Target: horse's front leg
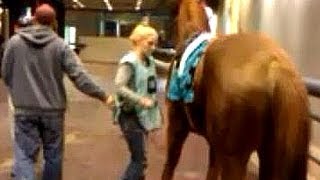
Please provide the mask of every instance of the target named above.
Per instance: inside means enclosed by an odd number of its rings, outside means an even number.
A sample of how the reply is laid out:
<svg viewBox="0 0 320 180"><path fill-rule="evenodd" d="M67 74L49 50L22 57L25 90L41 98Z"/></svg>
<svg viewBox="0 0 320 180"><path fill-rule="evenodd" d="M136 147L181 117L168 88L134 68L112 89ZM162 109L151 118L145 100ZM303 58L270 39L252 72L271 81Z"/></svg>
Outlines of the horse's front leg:
<svg viewBox="0 0 320 180"><path fill-rule="evenodd" d="M169 106L168 111L168 117L167 138L167 148L166 161L164 165L164 170L162 176L162 180L171 180L173 177L175 168L177 164L181 154L182 147L189 132L189 128L187 122L185 115L182 109L178 107L178 108L174 106Z"/></svg>

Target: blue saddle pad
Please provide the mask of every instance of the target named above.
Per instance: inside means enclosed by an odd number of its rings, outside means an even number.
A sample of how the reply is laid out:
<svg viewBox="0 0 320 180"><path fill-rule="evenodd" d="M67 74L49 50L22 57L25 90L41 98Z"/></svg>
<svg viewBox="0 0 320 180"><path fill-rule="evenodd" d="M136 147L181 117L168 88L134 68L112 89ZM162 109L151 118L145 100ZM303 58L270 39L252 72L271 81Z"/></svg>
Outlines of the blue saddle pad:
<svg viewBox="0 0 320 180"><path fill-rule="evenodd" d="M173 67L170 80L169 83L167 95L167 98L174 101L179 101L181 100L186 103L190 103L193 102L194 96L194 91L192 86L194 71L198 63L201 58L205 48L208 44L208 40L205 40L198 45L187 58L186 62L185 63L183 71L182 69L182 74L178 74L178 68L180 67Z"/></svg>

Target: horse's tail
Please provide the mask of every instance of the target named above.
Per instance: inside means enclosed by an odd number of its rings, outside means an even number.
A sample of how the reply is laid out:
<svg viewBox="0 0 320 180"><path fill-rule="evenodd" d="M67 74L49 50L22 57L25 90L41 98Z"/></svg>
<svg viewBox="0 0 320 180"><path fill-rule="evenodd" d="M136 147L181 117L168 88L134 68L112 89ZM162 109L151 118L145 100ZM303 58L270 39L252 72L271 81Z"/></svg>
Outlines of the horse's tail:
<svg viewBox="0 0 320 180"><path fill-rule="evenodd" d="M309 117L309 108L308 95L301 77L297 73L295 69L289 64L282 65L283 62L276 62L276 65L271 68L273 72L273 78L272 107L272 113L273 135L275 143L273 147L275 158L274 162L275 162L274 168L277 168L276 172L278 172L275 179L290 180L294 179L297 180L305 180L307 175L307 169L308 155L310 136L310 129L311 121Z"/></svg>

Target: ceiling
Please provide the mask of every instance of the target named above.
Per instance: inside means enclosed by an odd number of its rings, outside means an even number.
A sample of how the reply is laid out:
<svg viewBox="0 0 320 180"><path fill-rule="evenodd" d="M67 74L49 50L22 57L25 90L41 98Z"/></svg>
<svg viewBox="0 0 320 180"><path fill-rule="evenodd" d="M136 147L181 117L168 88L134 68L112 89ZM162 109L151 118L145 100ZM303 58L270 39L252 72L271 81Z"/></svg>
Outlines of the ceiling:
<svg viewBox="0 0 320 180"><path fill-rule="evenodd" d="M109 1L112 6L114 11L134 11L135 5L136 7L137 0L109 0ZM159 9L168 8L168 2L172 0L142 0L141 9L142 10L154 10ZM83 4L85 9L108 9L103 1L104 0L77 0L79 1ZM74 0L63 0L65 1L65 5L69 8L79 8L79 6L75 6Z"/></svg>
<svg viewBox="0 0 320 180"><path fill-rule="evenodd" d="M94 9L99 10L107 9L106 4L105 6L104 0L0 0L0 4L3 2L10 5L14 6L18 4L25 4L25 3L29 4L33 4L36 2L46 2L50 1L55 2L63 2L66 7L70 9L71 8L81 9L79 6L75 6L75 5L74 1L78 1L85 6L82 9ZM168 10L173 7L174 7L176 3L180 1L181 0L142 0L141 8L142 12L144 10ZM114 11L134 11L134 7L135 7L138 0L109 0L109 1L112 6ZM207 4L217 10L218 4L222 4L223 0L206 0Z"/></svg>

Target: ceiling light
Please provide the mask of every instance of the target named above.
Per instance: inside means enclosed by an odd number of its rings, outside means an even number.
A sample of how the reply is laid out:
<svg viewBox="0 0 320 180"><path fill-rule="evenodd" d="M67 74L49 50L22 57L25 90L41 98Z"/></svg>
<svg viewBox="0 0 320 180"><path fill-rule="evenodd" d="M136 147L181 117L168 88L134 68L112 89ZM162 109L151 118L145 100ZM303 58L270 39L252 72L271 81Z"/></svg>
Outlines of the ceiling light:
<svg viewBox="0 0 320 180"><path fill-rule="evenodd" d="M136 6L135 9L137 11L138 11L142 8L140 6Z"/></svg>
<svg viewBox="0 0 320 180"><path fill-rule="evenodd" d="M105 4L105 5L110 12L111 10L112 12L113 8L110 2L108 1L110 0L103 0Z"/></svg>
<svg viewBox="0 0 320 180"><path fill-rule="evenodd" d="M138 11L141 9L141 5L143 1L141 0L137 0L136 3L135 10Z"/></svg>
<svg viewBox="0 0 320 180"><path fill-rule="evenodd" d="M81 2L78 0L72 0L73 2L76 6L76 7L83 8L86 6Z"/></svg>

